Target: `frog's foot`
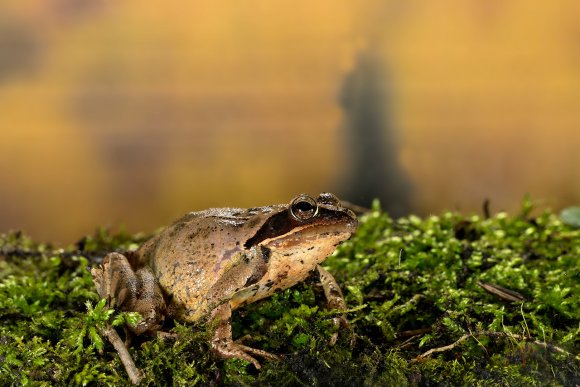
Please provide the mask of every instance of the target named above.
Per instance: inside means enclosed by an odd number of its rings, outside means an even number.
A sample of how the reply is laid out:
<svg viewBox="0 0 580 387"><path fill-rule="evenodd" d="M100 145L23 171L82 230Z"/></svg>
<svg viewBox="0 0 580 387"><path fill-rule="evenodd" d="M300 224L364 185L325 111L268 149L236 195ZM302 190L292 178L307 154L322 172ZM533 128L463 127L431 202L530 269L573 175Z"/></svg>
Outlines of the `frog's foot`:
<svg viewBox="0 0 580 387"><path fill-rule="evenodd" d="M260 363L253 357L250 354L273 360L278 360L279 357L266 351L261 350L246 346L230 340L214 338L212 341L212 351L219 357L223 359L232 358L237 358L245 360L253 364L257 370L261 368Z"/></svg>
<svg viewBox="0 0 580 387"><path fill-rule="evenodd" d="M96 289L100 297L107 300L107 307L123 311L138 312L142 318L136 325L128 326L130 330L137 335L147 332L154 332L160 328L164 318L166 308L162 293L151 270L145 267L134 270L126 256L115 252L107 255L99 266L93 268L91 272Z"/></svg>
<svg viewBox="0 0 580 387"><path fill-rule="evenodd" d="M230 305L226 303L219 306L212 312L211 317L215 325L213 336L211 343L212 350L218 357L223 359L232 358L237 358L245 360L253 364L256 369L260 369L261 365L252 355L258 356L273 360L278 360L277 356L265 351L249 347L240 343L239 341L235 342L232 338L231 323L231 309Z"/></svg>

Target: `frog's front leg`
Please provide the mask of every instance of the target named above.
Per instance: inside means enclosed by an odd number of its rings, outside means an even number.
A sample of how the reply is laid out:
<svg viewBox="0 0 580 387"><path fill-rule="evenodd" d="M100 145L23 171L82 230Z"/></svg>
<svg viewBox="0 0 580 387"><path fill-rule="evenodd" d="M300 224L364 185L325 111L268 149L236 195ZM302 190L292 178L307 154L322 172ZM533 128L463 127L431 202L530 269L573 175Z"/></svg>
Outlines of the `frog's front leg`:
<svg viewBox="0 0 580 387"><path fill-rule="evenodd" d="M239 358L252 363L257 369L261 368L260 363L253 357L249 354L255 355L274 360L278 359L278 357L268 352L261 350L249 347L233 341L232 337L231 320L231 307L229 303L224 303L212 311L211 316L212 323L215 326L212 341L211 340L212 351L219 357L223 359L232 358Z"/></svg>
<svg viewBox="0 0 580 387"><path fill-rule="evenodd" d="M108 307L124 311L137 312L141 315L142 319L137 325L127 327L137 335L147 332L154 332L159 329L163 321L165 313L165 304L161 290L151 270L147 266L134 270L125 256L119 253L109 253L98 267L93 268L91 272L96 289L100 297L106 299Z"/></svg>
<svg viewBox="0 0 580 387"><path fill-rule="evenodd" d="M207 304L211 306L210 320L214 327L213 337L211 342L212 350L219 358L239 358L250 362L259 370L260 364L251 354L277 360L275 355L234 342L232 337L231 322L232 309L247 301L248 296L255 295L259 288L257 282L266 274L269 250L255 246L245 253L239 253L231 259L228 269L222 274L220 280L207 292Z"/></svg>
<svg viewBox="0 0 580 387"><path fill-rule="evenodd" d="M319 276L320 282L323 288L327 302L327 307L331 309L336 309L342 311L346 311L346 304L341 290L338 284L332 275L320 265L317 265L317 269ZM349 325L345 315L343 314L332 319L336 327L349 328ZM330 345L334 345L338 337L338 331L331 336Z"/></svg>

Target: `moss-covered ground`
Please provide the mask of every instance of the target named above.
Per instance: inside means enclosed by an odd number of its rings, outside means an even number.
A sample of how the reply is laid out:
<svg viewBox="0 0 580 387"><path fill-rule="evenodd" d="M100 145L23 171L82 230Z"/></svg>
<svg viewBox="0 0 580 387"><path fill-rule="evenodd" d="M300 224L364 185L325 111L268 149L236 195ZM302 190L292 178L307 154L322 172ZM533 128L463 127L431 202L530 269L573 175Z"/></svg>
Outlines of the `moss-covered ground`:
<svg viewBox="0 0 580 387"><path fill-rule="evenodd" d="M281 361L262 361L261 371L241 360L216 361L209 353L209 328L203 322L192 326L169 321L165 329L178 333L177 340L137 339L130 350L138 367L144 371L143 385L204 385L208 384L263 385L530 385L578 386L580 382L580 230L574 223L548 211L537 213L526 200L519 215L500 213L490 216L467 216L449 212L423 219L412 216L394 221L376 207L362 217L358 233L324 263L341 285L349 308L347 315L352 330L341 329L336 346L327 345L335 329L331 322L335 312L325 310L323 292L315 279L238 310L233 317L234 338L250 335L245 344L281 355ZM130 382L114 348L99 335L99 329L109 322L119 325L136 317L104 310L94 289L88 268L110 251L132 249L144 240L144 235L111 234L102 231L62 250L34 242L19 232L0 236L0 385L124 385Z"/></svg>

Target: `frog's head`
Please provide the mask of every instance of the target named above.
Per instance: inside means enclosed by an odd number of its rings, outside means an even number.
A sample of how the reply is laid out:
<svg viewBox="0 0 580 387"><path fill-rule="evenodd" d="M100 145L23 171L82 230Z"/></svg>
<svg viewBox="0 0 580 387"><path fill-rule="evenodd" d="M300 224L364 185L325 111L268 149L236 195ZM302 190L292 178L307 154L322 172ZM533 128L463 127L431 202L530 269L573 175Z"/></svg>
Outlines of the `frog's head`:
<svg viewBox="0 0 580 387"><path fill-rule="evenodd" d="M339 200L332 193L322 193L316 198L303 194L294 198L289 205L278 206L264 218L263 222L254 235L246 241L245 247L259 246L268 249L273 260L279 261L277 263L271 262L271 267L280 265L301 266L301 270L311 270L333 252L338 244L347 239L355 232L358 223L355 214L350 210L342 207Z"/></svg>

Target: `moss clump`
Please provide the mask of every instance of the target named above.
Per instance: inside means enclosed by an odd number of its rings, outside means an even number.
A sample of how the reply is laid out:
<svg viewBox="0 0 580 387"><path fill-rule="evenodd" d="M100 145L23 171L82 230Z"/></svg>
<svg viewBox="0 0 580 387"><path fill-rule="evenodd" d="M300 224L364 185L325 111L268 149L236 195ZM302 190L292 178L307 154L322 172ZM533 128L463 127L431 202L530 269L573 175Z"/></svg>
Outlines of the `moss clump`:
<svg viewBox="0 0 580 387"><path fill-rule="evenodd" d="M219 384L420 385L436 384L483 385L576 385L580 383L580 230L549 211L532 217L530 203L525 201L521 213L513 217L501 212L487 219L451 213L421 219L414 216L393 220L376 208L362 217L359 232L324 263L342 286L349 308L348 317L353 331L341 330L336 346L327 345L336 328L330 322L335 312L325 310L322 289L312 280L236 311L233 320L234 337L249 335L248 344L284 356L280 362L263 361L260 372L242 360L215 361L208 353L209 328L202 323L191 326L169 321L167 328L180 335L174 340L139 338L130 349L137 365L145 374L144 384ZM20 232L0 236L0 382L11 384L86 384L92 382L117 385L128 384L126 373L110 343L103 341L97 331L104 323L131 321L135 316L104 311L94 290L88 267L109 251L131 249L143 241L145 236L112 235L100 230L95 237L84 238L77 246L56 250L47 245L34 243Z"/></svg>

